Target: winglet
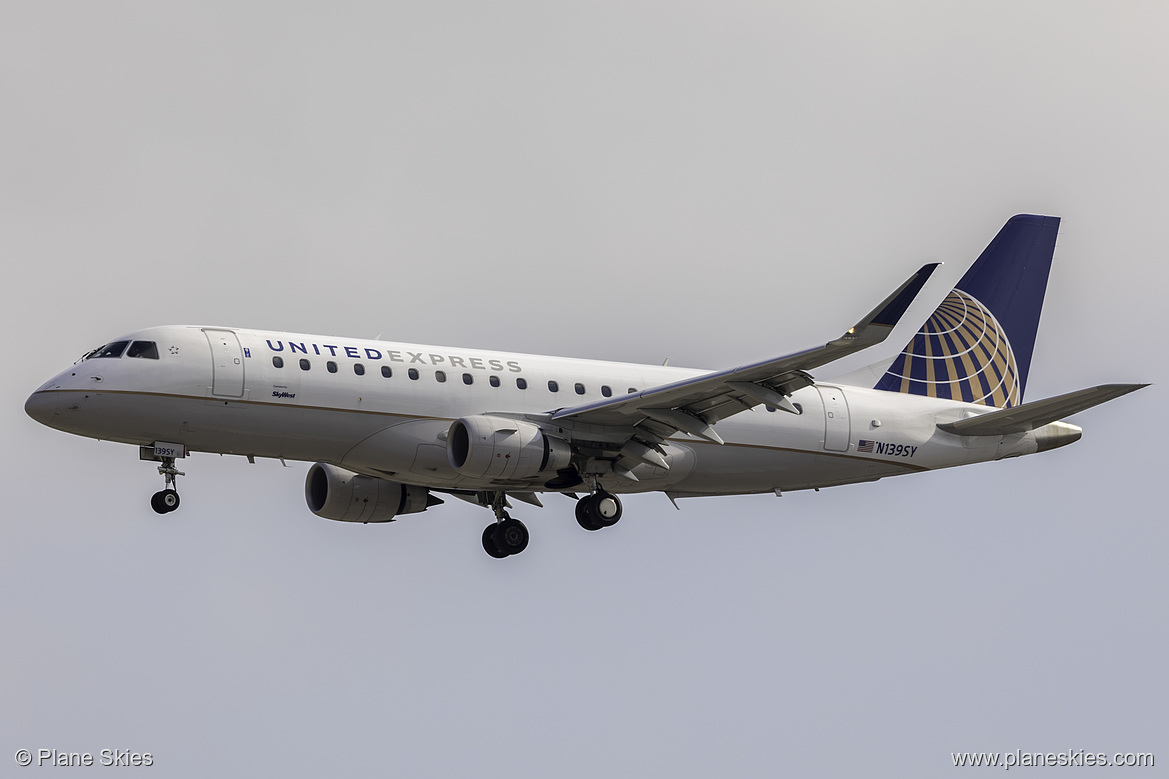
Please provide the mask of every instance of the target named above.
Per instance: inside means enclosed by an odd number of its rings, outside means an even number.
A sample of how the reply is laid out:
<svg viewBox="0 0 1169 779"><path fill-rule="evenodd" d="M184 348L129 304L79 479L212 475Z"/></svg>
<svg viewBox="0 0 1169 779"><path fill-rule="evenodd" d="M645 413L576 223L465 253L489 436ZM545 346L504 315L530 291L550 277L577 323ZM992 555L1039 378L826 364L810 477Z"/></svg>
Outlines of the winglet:
<svg viewBox="0 0 1169 779"><path fill-rule="evenodd" d="M924 266L887 297L857 324L838 339L832 343L837 346L862 341L869 345L882 341L888 334L890 330L873 330L870 326L892 329L899 321L935 270L942 264L932 263Z"/></svg>
<svg viewBox="0 0 1169 779"><path fill-rule="evenodd" d="M932 263L924 266L898 289L887 298L862 321L858 327L870 324L892 327L896 325L934 271L939 267L942 263Z"/></svg>

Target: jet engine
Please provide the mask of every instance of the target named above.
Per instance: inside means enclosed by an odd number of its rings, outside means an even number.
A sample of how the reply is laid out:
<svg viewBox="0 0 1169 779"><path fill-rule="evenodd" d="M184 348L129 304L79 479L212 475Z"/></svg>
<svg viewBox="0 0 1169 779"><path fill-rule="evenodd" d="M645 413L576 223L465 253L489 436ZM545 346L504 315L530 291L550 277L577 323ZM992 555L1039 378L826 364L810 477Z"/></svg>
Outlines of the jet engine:
<svg viewBox="0 0 1169 779"><path fill-rule="evenodd" d="M451 424L447 437L447 451L450 464L460 473L468 477L506 480L532 478L541 473L552 473L569 465L572 451L567 441L546 435L537 425L507 418L484 415L459 418Z"/></svg>
<svg viewBox="0 0 1169 779"><path fill-rule="evenodd" d="M358 474L325 463L315 463L308 471L305 484L305 495L308 506L315 515L330 519L351 522L390 522L397 515L421 512L430 506L441 504L441 500L433 496L424 488Z"/></svg>

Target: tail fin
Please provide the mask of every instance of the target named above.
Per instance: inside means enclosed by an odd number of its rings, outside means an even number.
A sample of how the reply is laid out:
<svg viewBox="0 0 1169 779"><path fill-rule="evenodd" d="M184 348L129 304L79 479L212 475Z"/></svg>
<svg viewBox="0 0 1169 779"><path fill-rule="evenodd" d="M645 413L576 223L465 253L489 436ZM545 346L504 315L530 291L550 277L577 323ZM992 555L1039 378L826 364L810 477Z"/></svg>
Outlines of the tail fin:
<svg viewBox="0 0 1169 779"><path fill-rule="evenodd" d="M888 369L875 388L883 390L959 400L1002 408L1012 407L1022 402L1060 220L1057 216L1018 215L1011 218Z"/></svg>

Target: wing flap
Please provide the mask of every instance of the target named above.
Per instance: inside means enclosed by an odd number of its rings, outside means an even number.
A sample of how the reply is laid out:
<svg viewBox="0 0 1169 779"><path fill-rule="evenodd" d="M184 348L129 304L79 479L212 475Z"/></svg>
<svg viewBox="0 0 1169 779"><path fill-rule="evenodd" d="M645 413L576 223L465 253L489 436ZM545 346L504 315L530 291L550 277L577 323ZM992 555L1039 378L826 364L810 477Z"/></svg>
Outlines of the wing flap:
<svg viewBox="0 0 1169 779"><path fill-rule="evenodd" d="M967 436L987 436L1026 432L1145 387L1148 384L1108 384L1080 390L1062 395L984 414L955 422L937 424L938 429L953 434Z"/></svg>

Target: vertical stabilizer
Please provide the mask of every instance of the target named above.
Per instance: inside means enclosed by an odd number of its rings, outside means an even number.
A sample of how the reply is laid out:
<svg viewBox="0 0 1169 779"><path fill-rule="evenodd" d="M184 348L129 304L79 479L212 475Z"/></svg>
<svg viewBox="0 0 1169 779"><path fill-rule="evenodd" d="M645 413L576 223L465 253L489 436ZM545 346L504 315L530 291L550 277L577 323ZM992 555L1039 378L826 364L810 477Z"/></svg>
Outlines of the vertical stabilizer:
<svg viewBox="0 0 1169 779"><path fill-rule="evenodd" d="M1002 408L1018 405L1022 400L1032 356L1060 218L1020 214L1010 219L876 384L877 389L958 400Z"/></svg>

